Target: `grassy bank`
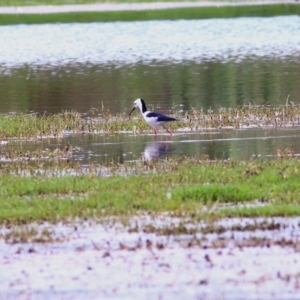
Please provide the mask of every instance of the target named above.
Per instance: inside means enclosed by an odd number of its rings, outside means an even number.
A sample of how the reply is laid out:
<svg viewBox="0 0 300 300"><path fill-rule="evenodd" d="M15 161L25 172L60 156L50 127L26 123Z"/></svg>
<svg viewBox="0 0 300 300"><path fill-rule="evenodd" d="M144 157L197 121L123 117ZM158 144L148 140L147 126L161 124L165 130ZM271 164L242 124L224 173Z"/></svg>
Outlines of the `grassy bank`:
<svg viewBox="0 0 300 300"><path fill-rule="evenodd" d="M277 5L264 5L242 6L203 7L172 9L165 9L138 11L121 11L99 12L78 12L62 13L44 14L40 15L36 14L15 14L17 15L0 14L0 25L17 24L31 24L54 23L58 22L62 23L79 22L100 22L123 21L161 20L195 19L214 18L250 17L253 16L266 17L288 15L300 15L300 5L284 4L279 4Z"/></svg>
<svg viewBox="0 0 300 300"><path fill-rule="evenodd" d="M185 216L203 220L211 220L219 217L240 216L254 217L261 216L294 216L300 214L300 189L299 185L300 165L299 159L281 157L275 160L265 161L238 162L222 161L209 161L198 158L183 158L177 159L170 159L145 163L141 162L130 163L125 166L126 171L131 170L131 175L125 176L114 175L110 177L102 177L95 171L97 167L91 168L82 173L78 167L76 176L46 176L44 171L38 175L24 176L11 174L8 167L4 173L1 165L0 188L0 224L16 224L29 223L35 221L48 221L53 222L71 220L78 217L82 218L109 216L128 216L143 213L154 215L165 211L175 216ZM64 162L60 168L65 171L69 168L74 168L71 162ZM18 167L26 170L26 163Z"/></svg>

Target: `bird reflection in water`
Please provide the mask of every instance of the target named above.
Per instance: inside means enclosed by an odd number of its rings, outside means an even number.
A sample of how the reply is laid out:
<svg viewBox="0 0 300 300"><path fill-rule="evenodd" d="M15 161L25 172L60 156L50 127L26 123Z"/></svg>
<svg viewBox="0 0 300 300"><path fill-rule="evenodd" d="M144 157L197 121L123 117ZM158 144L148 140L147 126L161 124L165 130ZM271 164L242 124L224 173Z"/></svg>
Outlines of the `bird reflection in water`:
<svg viewBox="0 0 300 300"><path fill-rule="evenodd" d="M145 161L150 161L157 158L161 158L166 156L170 154L174 149L172 143L166 142L160 142L154 141L147 144L143 153L142 158Z"/></svg>

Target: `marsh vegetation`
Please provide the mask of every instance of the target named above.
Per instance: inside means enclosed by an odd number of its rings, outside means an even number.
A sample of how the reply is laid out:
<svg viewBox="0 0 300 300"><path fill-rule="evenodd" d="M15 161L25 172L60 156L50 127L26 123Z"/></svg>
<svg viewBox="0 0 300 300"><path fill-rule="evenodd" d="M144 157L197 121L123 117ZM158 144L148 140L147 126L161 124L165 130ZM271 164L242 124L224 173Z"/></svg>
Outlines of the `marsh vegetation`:
<svg viewBox="0 0 300 300"><path fill-rule="evenodd" d="M144 121L140 115L131 118L127 115L122 114L116 115L112 115L109 111L92 109L87 113L82 114L74 111L68 112L63 112L58 114L20 113L9 114L0 116L0 139L29 139L27 138L40 139L50 137L57 137L72 133L113 133L126 132L141 133L147 131L151 131L151 129ZM292 127L300 125L300 105L289 104L287 99L286 105L278 106L270 106L248 105L241 108L219 108L216 112L211 109L201 111L194 109L185 112L179 111L174 111L173 114L179 121L168 124L172 130L185 131L191 131L226 128L240 129L251 128L273 128Z"/></svg>
<svg viewBox="0 0 300 300"><path fill-rule="evenodd" d="M180 156L173 158L155 159L150 161L139 159L130 162L81 165L78 161L72 159L72 146L64 145L61 149L20 152L9 148L9 143L1 148L1 189L0 193L1 205L0 222L6 224L48 221L53 222L64 221L78 217L83 218L120 215L153 214L167 212L171 215L180 216L188 215L200 219L204 219L234 216L290 216L299 214L299 191L298 178L300 170L300 161L291 148L284 149L278 152L277 158L269 159L254 158L250 161L212 160L205 156L197 157ZM34 141L52 136L61 136L76 132L97 134L102 133L131 131L137 134L150 130L139 117L133 120L120 116L113 116L105 112L97 113L93 111L83 115L76 112L66 112L51 115L25 114L2 115L0 119L1 137L3 141L18 139L29 139ZM182 121L172 125L172 130L179 131L201 130L209 128L229 127L236 128L259 126L281 127L298 125L299 106L288 105L277 107L262 107L252 106L239 109L221 109L217 112L192 110L180 116Z"/></svg>
<svg viewBox="0 0 300 300"><path fill-rule="evenodd" d="M183 299L188 296L201 299L275 298L280 299L299 299L299 175L300 171L299 124L299 17L299 4L207 7L147 11L81 12L37 15L21 13L23 8L10 15L1 15L0 24L29 24L54 22L58 24L1 26L1 68L0 145L0 189L1 297L9 299L50 298L90 299L127 297L132 299L157 298ZM151 130L138 114L128 117L132 102L136 97L143 97L156 108L181 120L169 125L174 134L172 141L162 134L154 141ZM63 1L38 1L4 0L1 5L63 4ZM271 18L229 18L237 16L274 16L286 14L290 16ZM192 144L193 152L182 149L178 144ZM105 22L103 21L164 20L147 22ZM75 4L95 2L83 0ZM193 20L170 21L184 18ZM215 17L210 20L195 20Z"/></svg>

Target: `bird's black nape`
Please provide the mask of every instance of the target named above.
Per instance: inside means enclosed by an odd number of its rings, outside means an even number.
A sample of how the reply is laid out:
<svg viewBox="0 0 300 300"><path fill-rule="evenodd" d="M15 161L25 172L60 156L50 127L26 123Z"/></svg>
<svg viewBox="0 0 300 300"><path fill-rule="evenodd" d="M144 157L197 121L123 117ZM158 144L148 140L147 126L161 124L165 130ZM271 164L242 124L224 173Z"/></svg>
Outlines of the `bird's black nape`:
<svg viewBox="0 0 300 300"><path fill-rule="evenodd" d="M142 105L142 113L146 112L147 110L145 102L142 98L140 98Z"/></svg>

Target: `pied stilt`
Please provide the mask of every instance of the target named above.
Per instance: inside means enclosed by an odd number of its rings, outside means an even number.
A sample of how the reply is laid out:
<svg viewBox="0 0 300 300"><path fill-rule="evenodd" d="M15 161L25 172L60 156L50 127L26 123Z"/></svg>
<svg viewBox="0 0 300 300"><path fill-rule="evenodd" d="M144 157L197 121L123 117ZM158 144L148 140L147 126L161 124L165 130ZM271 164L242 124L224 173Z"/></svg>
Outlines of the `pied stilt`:
<svg viewBox="0 0 300 300"><path fill-rule="evenodd" d="M156 137L157 134L156 129L156 128L160 126L164 127L164 128L172 137L172 134L164 125L172 121L177 121L176 119L160 113L148 111L146 107L145 101L143 99L139 98L134 101L134 105L133 108L129 114L129 117L133 111L138 107L139 108L144 119L146 123L150 125L153 129Z"/></svg>

